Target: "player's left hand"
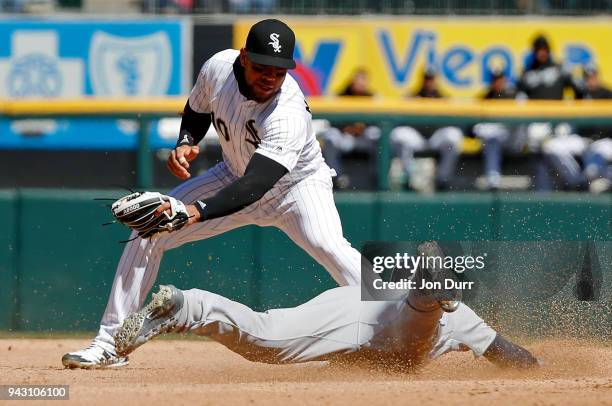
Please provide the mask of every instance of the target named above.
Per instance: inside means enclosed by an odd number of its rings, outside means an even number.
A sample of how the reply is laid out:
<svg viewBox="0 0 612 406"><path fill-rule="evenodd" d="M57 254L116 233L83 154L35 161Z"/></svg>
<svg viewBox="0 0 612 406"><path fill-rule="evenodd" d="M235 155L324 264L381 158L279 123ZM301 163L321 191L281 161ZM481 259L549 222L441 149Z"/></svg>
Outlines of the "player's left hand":
<svg viewBox="0 0 612 406"><path fill-rule="evenodd" d="M137 232L141 238L147 239L159 233L166 232L171 232L179 230L189 223L190 217L190 213L183 202L172 197L155 192L136 192L119 199L113 203L111 207L112 213L116 220L124 225Z"/></svg>
<svg viewBox="0 0 612 406"><path fill-rule="evenodd" d="M194 205L185 205L186 209L189 216L188 220L187 225L193 224L199 221L200 217L200 213L199 212ZM165 211L166 215L171 215L171 204L167 202L160 206L159 206L155 213L156 218L157 217L163 214Z"/></svg>

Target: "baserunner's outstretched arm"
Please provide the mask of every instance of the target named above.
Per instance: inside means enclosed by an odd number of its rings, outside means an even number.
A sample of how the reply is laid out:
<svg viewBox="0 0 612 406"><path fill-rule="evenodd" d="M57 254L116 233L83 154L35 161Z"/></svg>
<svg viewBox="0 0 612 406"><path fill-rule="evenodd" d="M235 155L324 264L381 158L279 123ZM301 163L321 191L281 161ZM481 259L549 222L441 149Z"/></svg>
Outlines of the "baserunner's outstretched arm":
<svg viewBox="0 0 612 406"><path fill-rule="evenodd" d="M494 364L501 367L524 368L534 367L539 365L538 360L527 350L519 345L515 344L498 334L497 335L494 340L483 355L488 360Z"/></svg>

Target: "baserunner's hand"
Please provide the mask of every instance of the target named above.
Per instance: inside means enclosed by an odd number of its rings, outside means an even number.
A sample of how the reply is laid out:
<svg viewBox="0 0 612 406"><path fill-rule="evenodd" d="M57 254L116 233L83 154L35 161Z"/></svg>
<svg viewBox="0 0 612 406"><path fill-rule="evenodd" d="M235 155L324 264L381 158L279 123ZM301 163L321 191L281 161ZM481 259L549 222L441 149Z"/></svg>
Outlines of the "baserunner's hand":
<svg viewBox="0 0 612 406"><path fill-rule="evenodd" d="M171 152L166 165L172 174L181 179L187 179L191 177L191 175L188 170L190 166L189 162L196 158L199 153L199 147L197 146L181 145Z"/></svg>

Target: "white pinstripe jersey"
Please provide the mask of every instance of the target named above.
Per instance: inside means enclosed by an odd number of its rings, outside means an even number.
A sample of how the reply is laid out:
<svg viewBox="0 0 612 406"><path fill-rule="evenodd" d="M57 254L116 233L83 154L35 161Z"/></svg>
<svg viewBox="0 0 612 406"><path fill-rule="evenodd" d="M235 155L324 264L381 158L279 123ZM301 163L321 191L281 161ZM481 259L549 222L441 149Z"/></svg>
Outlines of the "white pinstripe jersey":
<svg viewBox="0 0 612 406"><path fill-rule="evenodd" d="M240 92L238 80L234 71L234 65L239 55L239 50L228 49L217 53L204 64L189 98L189 104L194 111L201 113L211 113L214 125L219 137L224 160L232 173L237 176L242 176L251 157L256 152L276 161L288 169L289 173L280 180L277 186L294 183L314 173L324 163L319 145L312 130L312 118L303 94L295 80L288 73L278 93L267 102L261 103L248 99Z"/></svg>

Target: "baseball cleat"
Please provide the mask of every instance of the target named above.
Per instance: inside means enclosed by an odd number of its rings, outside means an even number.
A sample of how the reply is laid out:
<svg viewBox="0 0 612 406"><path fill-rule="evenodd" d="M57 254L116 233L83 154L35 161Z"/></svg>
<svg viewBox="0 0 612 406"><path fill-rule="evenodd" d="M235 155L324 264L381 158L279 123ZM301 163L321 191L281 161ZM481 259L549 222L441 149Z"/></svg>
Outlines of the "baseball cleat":
<svg viewBox="0 0 612 406"><path fill-rule="evenodd" d="M444 254L439 245L435 242L425 242L418 245L417 249L417 253L425 259L429 257L438 258L442 258L442 261L429 261L431 266L427 266L419 267L413 276L418 280L423 279L427 282L432 282L435 287L428 290L432 296L436 299L441 309L445 312L454 312L460 305L462 296L461 290L456 287L458 279L457 274L453 269L448 269L443 266ZM453 280L452 288L446 288L446 281ZM422 282L418 282L419 287Z"/></svg>
<svg viewBox="0 0 612 406"><path fill-rule="evenodd" d="M65 354L62 358L62 363L65 368L97 369L98 368L114 368L124 366L129 364L128 358L118 356L112 348L104 348L105 346L94 340L88 347L82 350Z"/></svg>
<svg viewBox="0 0 612 406"><path fill-rule="evenodd" d="M176 320L174 317L178 310L182 308L184 299L182 292L171 285L160 285L159 292L153 293L151 302L139 311L131 314L126 318L114 337L116 348L119 355L124 356L130 353L140 346L158 335L171 331L176 325Z"/></svg>

